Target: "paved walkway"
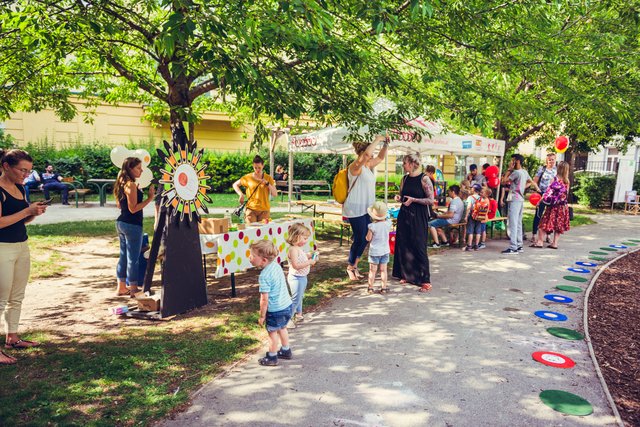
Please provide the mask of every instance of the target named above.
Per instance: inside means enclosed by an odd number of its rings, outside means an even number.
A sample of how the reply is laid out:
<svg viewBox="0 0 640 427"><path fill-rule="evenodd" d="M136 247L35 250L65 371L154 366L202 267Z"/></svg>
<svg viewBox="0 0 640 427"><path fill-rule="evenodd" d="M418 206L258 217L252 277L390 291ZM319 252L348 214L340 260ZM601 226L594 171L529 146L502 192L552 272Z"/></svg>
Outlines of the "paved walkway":
<svg viewBox="0 0 640 427"><path fill-rule="evenodd" d="M202 388L187 411L160 424L164 426L558 426L616 425L589 355L586 342L562 340L547 333L546 327L559 326L582 330L584 293L567 293L553 289L558 283L573 284L561 279L576 261L588 261L588 251L640 236L640 217L597 216L598 224L577 228L561 239L559 250L526 248L525 254L504 256L498 252L508 246L505 240L490 241L486 250L472 253L451 249L431 257L433 291L426 295L419 294L416 287L391 283L392 292L387 296L364 294L365 284L358 285L351 295L336 299L316 313L310 313L302 325L291 331L294 358L274 368L260 367L257 362L265 348ZM565 416L542 404L538 396L545 389L565 390L582 396L594 406L594 414L585 417ZM560 369L546 366L532 360L531 353L541 350L557 351L571 357L577 363L573 369ZM534 311L543 309L557 311L568 315L567 322L551 322L534 316ZM553 292L576 298L570 305L549 302L542 297Z"/></svg>
<svg viewBox="0 0 640 427"><path fill-rule="evenodd" d="M109 203L105 206L101 207L98 202L89 202L79 205L79 208L75 208L75 204L64 206L58 203L53 205L48 208L46 213L36 218L31 224L47 224L71 221L96 220L116 219L120 212L116 207L114 203ZM154 217L154 205L151 204L144 208L144 217ZM232 208L209 208L210 214L223 214L227 211L232 211ZM271 212L287 212L287 207L274 207ZM298 212L301 208L293 208Z"/></svg>

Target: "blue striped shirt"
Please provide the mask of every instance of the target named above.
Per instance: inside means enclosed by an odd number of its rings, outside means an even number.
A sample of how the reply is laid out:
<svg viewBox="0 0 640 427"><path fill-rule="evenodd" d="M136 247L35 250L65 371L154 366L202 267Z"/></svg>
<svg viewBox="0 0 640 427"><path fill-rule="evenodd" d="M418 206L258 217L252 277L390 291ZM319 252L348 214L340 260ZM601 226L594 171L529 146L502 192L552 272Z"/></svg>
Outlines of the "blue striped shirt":
<svg viewBox="0 0 640 427"><path fill-rule="evenodd" d="M269 293L267 312L273 312L280 311L285 309L291 305L292 301L288 291L285 275L280 265L276 262L272 260L262 271L259 276L259 293Z"/></svg>

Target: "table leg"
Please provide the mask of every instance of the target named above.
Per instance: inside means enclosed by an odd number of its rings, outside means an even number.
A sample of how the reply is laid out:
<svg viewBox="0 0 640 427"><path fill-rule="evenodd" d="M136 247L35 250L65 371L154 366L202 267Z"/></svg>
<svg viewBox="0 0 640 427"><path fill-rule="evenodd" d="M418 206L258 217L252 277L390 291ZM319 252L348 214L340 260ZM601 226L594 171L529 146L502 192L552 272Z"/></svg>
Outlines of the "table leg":
<svg viewBox="0 0 640 427"><path fill-rule="evenodd" d="M235 277L235 273L231 273L230 278L231 276L231 297L235 298L237 296L236 289Z"/></svg>

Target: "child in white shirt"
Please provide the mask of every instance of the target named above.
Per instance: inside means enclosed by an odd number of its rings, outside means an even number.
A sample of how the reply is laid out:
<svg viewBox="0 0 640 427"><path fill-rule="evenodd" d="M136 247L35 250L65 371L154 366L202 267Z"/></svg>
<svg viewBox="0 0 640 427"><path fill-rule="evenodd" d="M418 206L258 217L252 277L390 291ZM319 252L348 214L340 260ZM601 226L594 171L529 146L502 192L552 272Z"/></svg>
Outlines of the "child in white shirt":
<svg viewBox="0 0 640 427"><path fill-rule="evenodd" d="M387 278L387 265L389 261L390 250L389 243L389 234L391 227L391 223L387 218L387 205L383 202L377 201L367 210L373 221L368 227L368 232L365 239L370 242L369 253L369 260L370 268L368 278L368 293L373 293L373 286L378 268L380 266L380 277L382 283L380 293L388 293Z"/></svg>

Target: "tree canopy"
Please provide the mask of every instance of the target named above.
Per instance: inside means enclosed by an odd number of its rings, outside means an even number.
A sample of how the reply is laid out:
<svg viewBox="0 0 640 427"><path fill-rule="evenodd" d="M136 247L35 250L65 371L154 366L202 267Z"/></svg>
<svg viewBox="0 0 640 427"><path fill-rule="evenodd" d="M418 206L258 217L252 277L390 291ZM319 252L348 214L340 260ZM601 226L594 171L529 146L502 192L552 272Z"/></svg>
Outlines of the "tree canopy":
<svg viewBox="0 0 640 427"><path fill-rule="evenodd" d="M548 138L563 130L593 147L615 133L632 136L638 129L638 1L611 0L604 2L463 1L261 0L252 1L170 0L21 0L0 2L0 119L17 110L38 110L49 106L66 120L76 113L69 96L110 102L133 101L145 103L149 114L180 128L182 121L195 122L202 110L213 109L244 117L256 125L257 138L265 138L267 120L284 121L307 115L323 123L369 124L372 132L395 126L417 115L442 119L467 130L478 130L507 140L512 146L531 134L540 133ZM399 107L389 114L373 114L372 103L379 95L393 100Z"/></svg>

